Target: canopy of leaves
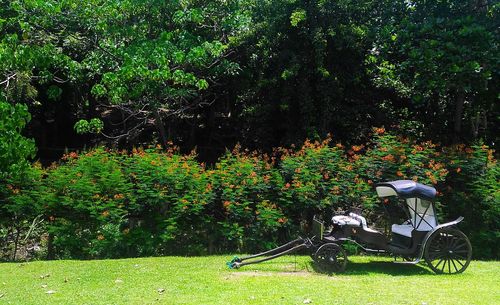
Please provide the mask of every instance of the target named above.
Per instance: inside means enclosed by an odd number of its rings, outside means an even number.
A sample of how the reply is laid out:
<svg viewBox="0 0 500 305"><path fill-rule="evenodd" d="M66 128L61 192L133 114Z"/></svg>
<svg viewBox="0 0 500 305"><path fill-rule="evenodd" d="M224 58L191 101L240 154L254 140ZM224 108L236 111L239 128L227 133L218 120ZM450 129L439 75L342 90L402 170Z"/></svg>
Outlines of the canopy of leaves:
<svg viewBox="0 0 500 305"><path fill-rule="evenodd" d="M0 97L0 182L4 183L7 179L18 178L29 166L27 158L34 156L35 150L35 146L34 141L26 138L20 133L30 118L30 116L25 105L18 104L12 105L4 101Z"/></svg>
<svg viewBox="0 0 500 305"><path fill-rule="evenodd" d="M432 1L376 0L347 1L271 0L171 0L167 1L149 0L46 0L0 0L0 93L11 102L28 103L36 125L43 125L35 138L48 139L48 130L65 131L62 140L44 144L62 150L68 145L82 146L102 141L126 147L153 142L165 143L172 140L188 150L198 145L201 154L215 160L225 148L241 141L247 147L268 149L275 146L302 142L306 138L320 138L331 132L342 141L355 142L365 140L372 126L385 126L411 136L446 142L473 141L482 137L489 145L498 139L498 75L499 57L498 4L487 0ZM96 135L80 138L84 143L75 143L76 133L89 133Z"/></svg>

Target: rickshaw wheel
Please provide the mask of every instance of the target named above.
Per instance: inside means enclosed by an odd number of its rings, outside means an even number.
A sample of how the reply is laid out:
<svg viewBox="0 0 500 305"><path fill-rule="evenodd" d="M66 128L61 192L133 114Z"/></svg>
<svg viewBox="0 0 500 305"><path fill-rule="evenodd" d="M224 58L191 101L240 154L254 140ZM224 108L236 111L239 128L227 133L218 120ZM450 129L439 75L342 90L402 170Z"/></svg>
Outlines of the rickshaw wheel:
<svg viewBox="0 0 500 305"><path fill-rule="evenodd" d="M314 256L314 260L320 270L330 273L339 273L344 271L346 267L347 263L347 256L345 251L342 247L337 244L333 243L326 243L319 247Z"/></svg>
<svg viewBox="0 0 500 305"><path fill-rule="evenodd" d="M468 266L471 260L472 248L469 240L465 234L458 229L450 228L441 228L431 236L426 244L424 255L426 261L428 265L435 273L442 274L453 274L463 272Z"/></svg>

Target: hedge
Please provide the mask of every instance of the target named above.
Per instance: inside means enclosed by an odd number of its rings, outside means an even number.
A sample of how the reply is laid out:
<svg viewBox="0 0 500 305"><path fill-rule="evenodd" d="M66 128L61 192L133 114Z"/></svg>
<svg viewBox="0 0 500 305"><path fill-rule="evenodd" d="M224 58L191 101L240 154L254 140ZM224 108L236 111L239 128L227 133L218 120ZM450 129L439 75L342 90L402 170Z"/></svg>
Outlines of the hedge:
<svg viewBox="0 0 500 305"><path fill-rule="evenodd" d="M418 143L386 133L383 128L375 128L371 142L346 148L340 143L306 141L299 149L278 148L270 155L244 151L237 147L220 158L215 165L208 167L197 161L195 153L182 156L173 146L166 151L159 148L135 149L131 152L97 148L81 153L73 152L64 156L60 162L47 168L35 164L22 180L11 181L0 189L4 202L0 207L0 238L4 239L2 256L12 259L14 248L19 257L41 256L86 259L162 255L195 255L232 252L252 252L270 248L308 230L313 214L329 218L335 211L362 208L372 224L380 228L389 228L373 187L380 181L410 179L436 186L439 192L437 200L441 221L454 219L458 214L466 217L460 227L471 237L475 258L498 258L499 232L499 170L492 150L483 145L442 147L430 142Z"/></svg>

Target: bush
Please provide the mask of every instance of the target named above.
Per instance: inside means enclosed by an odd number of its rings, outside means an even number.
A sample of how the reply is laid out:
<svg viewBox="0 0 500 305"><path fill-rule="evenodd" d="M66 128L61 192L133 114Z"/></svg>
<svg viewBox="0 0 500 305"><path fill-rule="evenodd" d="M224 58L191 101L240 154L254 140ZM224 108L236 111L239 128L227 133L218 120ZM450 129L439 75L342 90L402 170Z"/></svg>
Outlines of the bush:
<svg viewBox="0 0 500 305"><path fill-rule="evenodd" d="M122 170L120 161L124 158L115 152L109 152L101 148L83 154L71 153L63 157L63 163L48 169L45 181L45 186L40 195L40 199L43 204L44 214L47 221L47 229L50 235L49 253L57 257L68 258L116 257L122 254L123 238L121 227L125 225L129 212L135 205L135 198L131 196L133 187Z"/></svg>
<svg viewBox="0 0 500 305"><path fill-rule="evenodd" d="M202 165L197 162L194 155L182 156L173 151L166 153L161 152L157 149L141 150L134 149L133 154L129 156L123 164L124 169L134 187L131 190L131 196L136 203L129 212L126 243L135 250L128 254L137 255L194 254L206 253L209 243L206 227L211 225L207 206L213 206L213 194L210 184L209 176Z"/></svg>
<svg viewBox="0 0 500 305"><path fill-rule="evenodd" d="M482 144L469 147L458 145L447 150L446 157L449 165L450 175L447 180L443 198L445 214L452 219L462 216L466 217L460 227L468 234L473 246L475 257L490 258L498 258L500 247L499 243L500 237L500 189L499 185L500 177L500 171L492 150Z"/></svg>
<svg viewBox="0 0 500 305"><path fill-rule="evenodd" d="M211 179L216 198L212 216L217 221L218 227L212 227L211 234L214 234L215 239L220 241L220 249L236 249L243 251L274 247L278 239L278 231L287 225L288 219L279 205L280 189L282 179L278 172L273 166L273 161L266 157L255 154L251 155L240 152L237 147L232 153L228 153L218 161L214 170L210 171Z"/></svg>
<svg viewBox="0 0 500 305"><path fill-rule="evenodd" d="M227 153L212 167L208 169L197 161L195 154L181 155L174 147L164 152L160 148L134 149L132 153L112 151L98 148L82 154L72 153L65 155L61 162L45 170L33 165L29 179L8 184L0 190L6 199L3 208L22 219L22 231L31 231L31 220L41 217L45 224L37 227L39 233L48 232L48 239L38 238L40 244L46 243L49 256L61 258L99 258L156 255L192 255L232 251L251 252L270 248L310 229L309 225L314 214L329 218L337 209L346 210L354 207L363 209L371 224L388 229L388 223L383 220L384 205L379 204L373 187L378 182L399 179L411 179L427 184L436 185L438 190L438 207L441 211L441 221L450 221L461 215L466 219L460 226L471 239L476 258L498 258L499 222L499 170L492 150L480 145L471 147L460 146L443 148L430 142L418 143L386 133L383 128L376 128L371 142L346 148L339 144L332 145L330 139L320 142L306 141L299 150L278 148L271 156L236 149ZM12 254L15 234L7 235L5 226L0 229L8 246L4 251Z"/></svg>
<svg viewBox="0 0 500 305"><path fill-rule="evenodd" d="M285 150L281 158L280 171L285 181L280 198L280 202L286 210L289 217L295 221L305 220L309 221L317 214L328 218L336 209L346 210L353 207L370 207L373 193L369 194L370 187L367 180L362 178L355 169L355 163L345 152L342 145L329 146L330 138L322 142L312 142L306 141L300 150L296 152Z"/></svg>
<svg viewBox="0 0 500 305"><path fill-rule="evenodd" d="M18 250L24 253L23 256L30 256L26 253L30 243L35 241L30 238L35 230L36 218L39 212L38 205L38 200L33 200L33 189L39 189L38 184L40 180L41 169L35 165L31 171L28 159L33 157L36 149L33 140L26 138L20 133L31 118L26 105L17 104L11 105L0 96L0 248L0 257L16 258Z"/></svg>

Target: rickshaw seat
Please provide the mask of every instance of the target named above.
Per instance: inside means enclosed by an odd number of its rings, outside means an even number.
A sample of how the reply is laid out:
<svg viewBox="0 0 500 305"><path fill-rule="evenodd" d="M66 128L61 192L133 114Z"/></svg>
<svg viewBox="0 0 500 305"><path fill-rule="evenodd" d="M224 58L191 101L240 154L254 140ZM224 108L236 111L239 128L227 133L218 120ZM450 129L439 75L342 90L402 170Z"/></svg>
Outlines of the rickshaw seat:
<svg viewBox="0 0 500 305"><path fill-rule="evenodd" d="M408 220L403 224L393 224L391 227L391 231L394 233L408 237L412 237L411 233L414 229L414 227L411 223L413 222L413 218L412 220ZM420 221L420 214L417 218L417 223L414 225L418 225L417 231L431 231L436 224L435 221L435 218L429 215L426 215L422 218L426 220L427 221Z"/></svg>
<svg viewBox="0 0 500 305"><path fill-rule="evenodd" d="M394 233L411 238L411 233L413 230L414 229L412 225L408 225L402 224L403 225L393 224L391 228L392 233Z"/></svg>

